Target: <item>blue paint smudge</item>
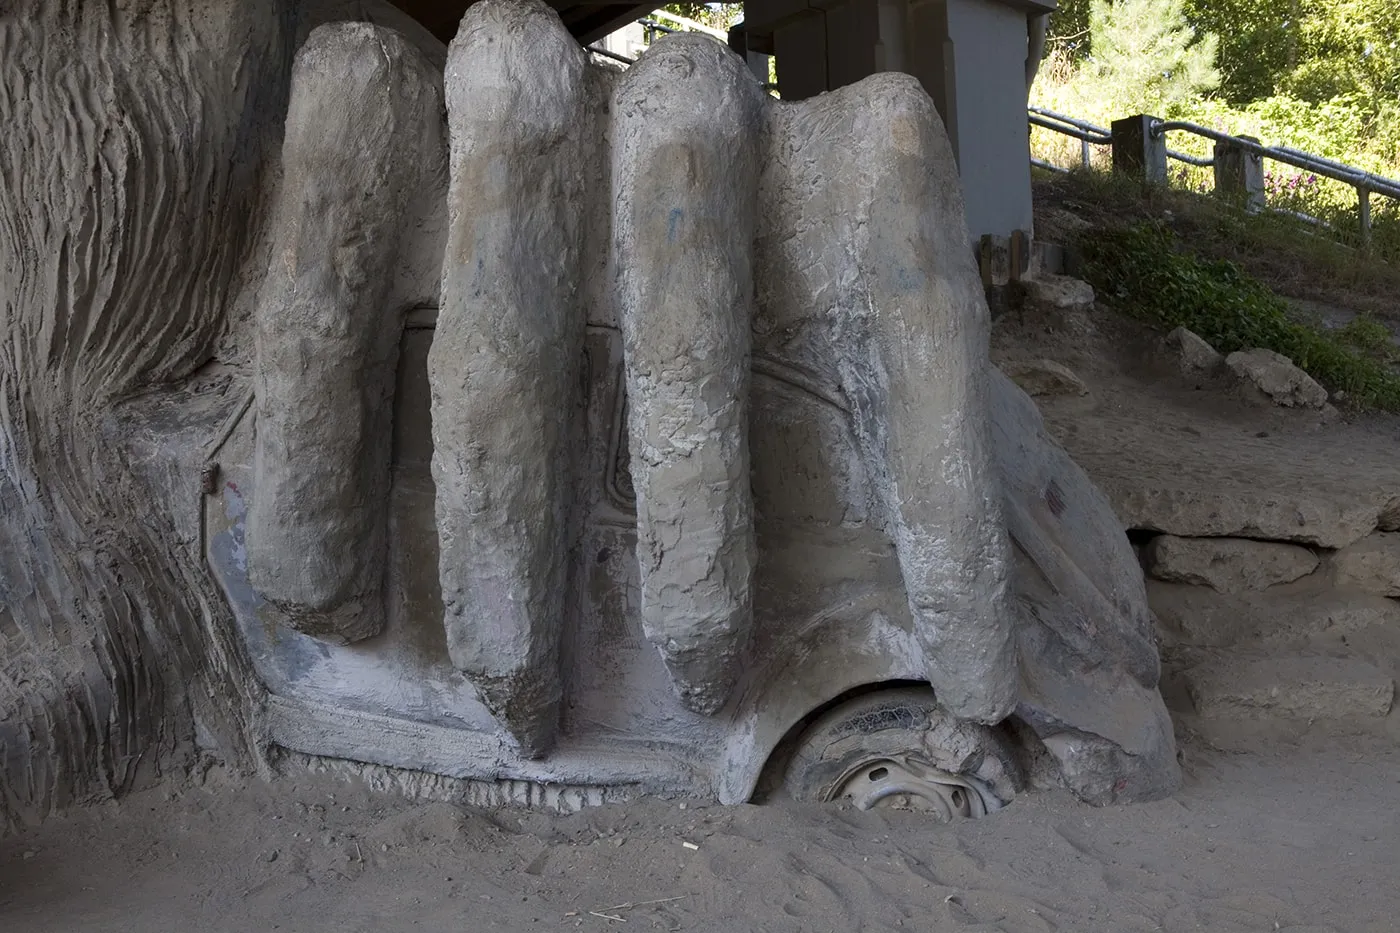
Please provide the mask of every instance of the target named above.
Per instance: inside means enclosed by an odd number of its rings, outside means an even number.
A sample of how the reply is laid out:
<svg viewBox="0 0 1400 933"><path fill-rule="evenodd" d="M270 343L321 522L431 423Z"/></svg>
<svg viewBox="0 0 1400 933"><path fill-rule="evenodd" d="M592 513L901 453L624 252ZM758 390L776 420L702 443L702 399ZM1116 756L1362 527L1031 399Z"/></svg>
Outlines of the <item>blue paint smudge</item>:
<svg viewBox="0 0 1400 933"><path fill-rule="evenodd" d="M908 292L922 290L926 283L925 277L921 271L917 269L912 270L899 265L895 272L895 279L900 290Z"/></svg>

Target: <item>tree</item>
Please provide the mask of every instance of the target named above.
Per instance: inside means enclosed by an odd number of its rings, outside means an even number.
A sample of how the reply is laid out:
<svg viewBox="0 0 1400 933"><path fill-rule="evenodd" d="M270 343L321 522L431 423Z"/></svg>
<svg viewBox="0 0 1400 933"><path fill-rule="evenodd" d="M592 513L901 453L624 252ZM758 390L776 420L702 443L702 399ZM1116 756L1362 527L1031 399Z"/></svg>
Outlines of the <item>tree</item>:
<svg viewBox="0 0 1400 933"><path fill-rule="evenodd" d="M1089 14L1090 0L1062 0L1051 15L1047 32L1047 49L1052 53L1059 52L1073 62L1087 57L1090 47Z"/></svg>
<svg viewBox="0 0 1400 933"><path fill-rule="evenodd" d="M1342 98L1353 99L1371 113L1379 113L1400 99L1400 7L1386 0L1184 0L1180 16L1199 36L1217 36L1218 98L1238 109L1278 95L1315 103ZM1091 35L1092 0L1063 0L1052 17L1049 32L1050 48L1076 64L1092 57L1097 37Z"/></svg>
<svg viewBox="0 0 1400 933"><path fill-rule="evenodd" d="M1209 32L1198 36L1184 18L1184 0L1091 0L1089 22L1092 46L1076 80L1091 82L1119 114L1144 113L1168 114L1178 110L1204 92L1217 88L1221 76L1214 64L1219 40Z"/></svg>
<svg viewBox="0 0 1400 933"><path fill-rule="evenodd" d="M1234 107L1241 107L1274 94L1282 80L1296 64L1298 49L1299 0L1282 3L1265 0L1186 0L1185 19L1198 32L1218 35L1217 64L1221 74L1219 96Z"/></svg>
<svg viewBox="0 0 1400 933"><path fill-rule="evenodd" d="M1303 100L1318 102L1344 96L1356 96L1366 101L1371 108L1378 109L1400 96L1400 10L1388 0L1312 0L1302 5L1301 15L1296 23L1296 60L1291 71L1281 82L1281 89Z"/></svg>
<svg viewBox="0 0 1400 933"><path fill-rule="evenodd" d="M727 30L743 17L743 3L723 3L679 2L665 5L663 9L669 12L717 29Z"/></svg>

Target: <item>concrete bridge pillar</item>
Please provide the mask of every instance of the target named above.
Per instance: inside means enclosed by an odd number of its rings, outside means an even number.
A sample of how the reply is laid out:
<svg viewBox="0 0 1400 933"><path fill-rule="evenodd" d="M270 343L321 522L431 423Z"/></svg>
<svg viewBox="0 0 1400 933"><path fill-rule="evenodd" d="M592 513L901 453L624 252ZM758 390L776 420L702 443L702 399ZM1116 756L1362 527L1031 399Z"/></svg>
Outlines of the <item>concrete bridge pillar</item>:
<svg viewBox="0 0 1400 933"><path fill-rule="evenodd" d="M961 178L971 241L1030 236L1032 228L1026 65L1032 47L1030 21L1055 9L1054 0L746 0L744 29L750 48L769 48L776 55L779 92L785 100L804 99L853 83L878 72L897 71L915 75L933 99L948 132Z"/></svg>

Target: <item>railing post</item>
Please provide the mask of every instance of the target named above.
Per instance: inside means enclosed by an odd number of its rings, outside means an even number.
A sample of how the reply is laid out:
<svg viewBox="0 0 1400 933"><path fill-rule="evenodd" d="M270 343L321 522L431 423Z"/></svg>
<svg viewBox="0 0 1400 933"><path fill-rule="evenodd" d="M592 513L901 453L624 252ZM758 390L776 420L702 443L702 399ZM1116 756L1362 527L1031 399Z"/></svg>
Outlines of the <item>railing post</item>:
<svg viewBox="0 0 1400 933"><path fill-rule="evenodd" d="M1086 139L1080 138L1081 150L1081 165L1083 169L1087 170L1091 168L1091 153L1089 141Z"/></svg>
<svg viewBox="0 0 1400 933"><path fill-rule="evenodd" d="M1214 147L1214 168L1215 190L1218 195L1241 202L1250 213L1262 211L1266 205L1262 155L1232 140L1216 140ZM1248 136L1242 136L1237 139L1259 144L1259 139Z"/></svg>
<svg viewBox="0 0 1400 933"><path fill-rule="evenodd" d="M1371 241L1371 216L1370 191L1363 187L1358 187L1358 206L1360 237L1362 248L1369 248Z"/></svg>
<svg viewBox="0 0 1400 933"><path fill-rule="evenodd" d="M772 36L759 38L750 34L741 20L728 31L728 46L743 58L751 71L761 84L765 86L769 85L769 64L772 53Z"/></svg>
<svg viewBox="0 0 1400 933"><path fill-rule="evenodd" d="M1111 122L1111 135L1113 171L1124 173L1151 184L1165 184L1167 180L1165 135L1155 135L1152 128L1157 118L1147 115L1136 115Z"/></svg>

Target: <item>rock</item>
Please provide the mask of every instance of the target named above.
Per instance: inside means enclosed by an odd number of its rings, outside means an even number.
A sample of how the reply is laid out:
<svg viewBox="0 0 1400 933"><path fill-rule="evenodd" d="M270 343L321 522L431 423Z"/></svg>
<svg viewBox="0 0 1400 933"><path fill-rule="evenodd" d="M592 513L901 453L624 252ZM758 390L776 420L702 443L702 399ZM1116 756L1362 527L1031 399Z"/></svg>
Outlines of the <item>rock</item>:
<svg viewBox="0 0 1400 933"><path fill-rule="evenodd" d="M1051 330L1082 339L1088 339L1095 335L1097 330L1092 317L1095 301L1094 289L1087 282L1071 277L1055 275L1042 275L1024 282L1023 308L1033 316L1039 316Z"/></svg>
<svg viewBox="0 0 1400 933"><path fill-rule="evenodd" d="M1158 620L1159 634L1166 645L1192 647L1225 647L1247 641L1275 644L1306 640L1318 634L1348 634L1370 628L1400 631L1400 603L1355 589L1334 587L1321 573L1293 583L1246 595L1229 595L1201 586L1147 580L1148 602Z"/></svg>
<svg viewBox="0 0 1400 933"><path fill-rule="evenodd" d="M1185 538L1163 534L1150 542L1145 555L1147 571L1158 580L1208 586L1222 593L1236 593L1258 590L1293 581L1310 574L1318 565L1319 559L1311 550L1295 545L1235 538Z"/></svg>
<svg viewBox="0 0 1400 933"><path fill-rule="evenodd" d="M1031 396L1087 395L1089 390L1082 380L1067 367L1048 358L1029 361L1003 363L1001 368L1015 383Z"/></svg>
<svg viewBox="0 0 1400 933"><path fill-rule="evenodd" d="M1164 582L1149 578L1147 582L1148 602L1158 622L1159 635L1165 644L1195 647L1228 647L1257 634L1261 624L1252 604L1246 600L1220 593L1207 587Z"/></svg>
<svg viewBox="0 0 1400 933"><path fill-rule="evenodd" d="M1166 336L1165 343L1174 355L1183 374L1190 376L1209 374L1219 370L1224 363L1224 357L1202 338L1185 327L1178 327Z"/></svg>
<svg viewBox="0 0 1400 933"><path fill-rule="evenodd" d="M1294 718L1382 717L1389 712L1395 690L1392 678L1372 665L1356 659L1309 656L1254 659L1224 658L1195 667L1185 673L1187 688L1199 714L1208 717L1230 716L1241 717L1274 716Z"/></svg>
<svg viewBox="0 0 1400 933"><path fill-rule="evenodd" d="M1252 600L1250 609L1263 642L1307 639L1320 633L1345 635L1368 629L1400 631L1400 603L1356 589L1332 586L1322 574L1295 583L1279 587Z"/></svg>
<svg viewBox="0 0 1400 933"><path fill-rule="evenodd" d="M1125 528L1194 537L1232 537L1291 542L1339 549L1373 532L1384 506L1400 494L1400 471L1395 470L1393 443L1359 425L1328 428L1298 425L1282 431L1244 430L1237 413L1211 411L1200 405L1166 401L1158 390L1118 381L1112 397L1088 413L1082 404L1047 405L1044 415L1054 435L1110 499Z"/></svg>
<svg viewBox="0 0 1400 933"><path fill-rule="evenodd" d="M1400 598L1400 533L1377 532L1331 555L1327 562L1328 573L1338 586L1350 586L1383 597Z"/></svg>
<svg viewBox="0 0 1400 933"><path fill-rule="evenodd" d="M1400 495L1389 501L1383 508L1378 520L1378 529L1383 532L1400 532Z"/></svg>
<svg viewBox="0 0 1400 933"><path fill-rule="evenodd" d="M1068 276L1054 275L1042 275L1024 282L1026 303L1048 309L1089 311L1093 308L1095 301L1095 292L1090 284L1082 280Z"/></svg>
<svg viewBox="0 0 1400 933"><path fill-rule="evenodd" d="M1327 404L1328 396L1326 390L1285 356L1270 350L1258 348L1230 354L1225 360L1226 367L1245 385L1261 392L1275 404L1283 407L1321 409Z"/></svg>

